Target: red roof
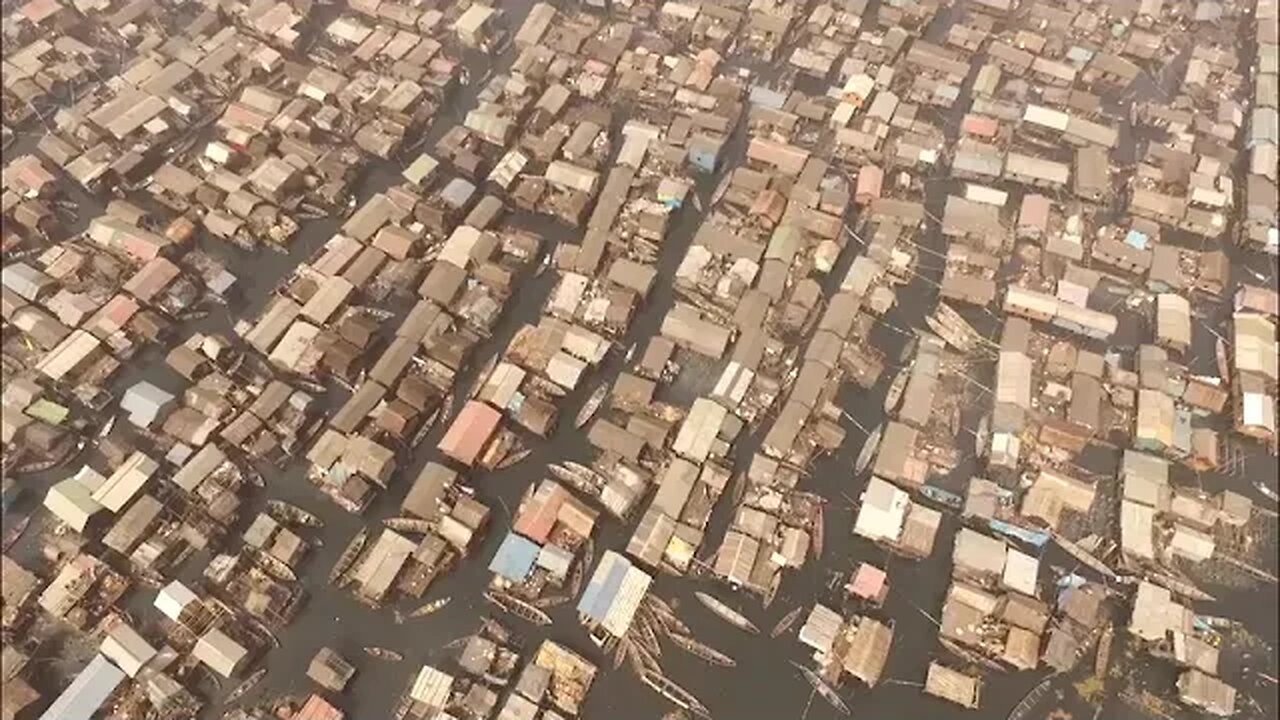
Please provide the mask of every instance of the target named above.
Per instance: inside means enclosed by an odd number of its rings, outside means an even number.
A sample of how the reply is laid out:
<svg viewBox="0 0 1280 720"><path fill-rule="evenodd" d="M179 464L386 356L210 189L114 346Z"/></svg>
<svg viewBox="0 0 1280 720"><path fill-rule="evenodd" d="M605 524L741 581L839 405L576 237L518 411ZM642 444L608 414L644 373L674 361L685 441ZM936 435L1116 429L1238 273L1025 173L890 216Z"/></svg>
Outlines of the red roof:
<svg viewBox="0 0 1280 720"><path fill-rule="evenodd" d="M473 465L483 449L496 430L501 417L499 412L485 403L471 399L464 407L439 443L438 448L451 458L467 466Z"/></svg>
<svg viewBox="0 0 1280 720"><path fill-rule="evenodd" d="M540 544L546 543L557 520L560 510L566 499L566 492L560 485L549 485L552 489L543 497L538 497L544 493L536 493L519 513L512 526L515 531Z"/></svg>
<svg viewBox="0 0 1280 720"><path fill-rule="evenodd" d="M300 710L293 716L293 720L343 720L345 716L343 712L330 704L317 694L312 694Z"/></svg>
<svg viewBox="0 0 1280 720"><path fill-rule="evenodd" d="M994 137L998 131L999 123L996 119L989 117L979 115L967 114L963 119L961 126L962 131L969 134L984 137Z"/></svg>
<svg viewBox="0 0 1280 720"><path fill-rule="evenodd" d="M89 325L89 329L100 329L107 333L113 333L124 328L139 309L138 301L129 295L121 293L115 296L95 314Z"/></svg>

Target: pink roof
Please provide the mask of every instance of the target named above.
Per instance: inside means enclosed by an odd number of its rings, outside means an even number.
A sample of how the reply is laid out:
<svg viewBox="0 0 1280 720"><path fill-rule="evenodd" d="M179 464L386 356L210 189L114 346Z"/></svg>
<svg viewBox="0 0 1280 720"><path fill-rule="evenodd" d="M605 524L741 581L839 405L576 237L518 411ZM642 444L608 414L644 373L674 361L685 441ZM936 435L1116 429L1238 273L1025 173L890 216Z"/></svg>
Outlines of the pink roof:
<svg viewBox="0 0 1280 720"><path fill-rule="evenodd" d="M38 24L43 20L54 14L61 9L61 5L55 0L33 0L21 8L21 12L31 23Z"/></svg>
<svg viewBox="0 0 1280 720"><path fill-rule="evenodd" d="M963 132L982 137L994 137L998 131L999 123L996 119L979 115L967 114L962 121L961 128Z"/></svg>
<svg viewBox="0 0 1280 720"><path fill-rule="evenodd" d="M1049 198L1043 195L1035 194L1024 195L1021 204L1018 225L1022 227L1034 227L1042 230L1047 229L1051 207L1051 202Z"/></svg>
<svg viewBox="0 0 1280 720"><path fill-rule="evenodd" d="M439 443L438 448L452 459L469 466L473 464L497 428L501 416L499 412L483 402L471 400L464 407Z"/></svg>
<svg viewBox="0 0 1280 720"><path fill-rule="evenodd" d="M292 720L343 720L345 716L343 712L330 704L317 694L312 694L300 710L294 715Z"/></svg>
<svg viewBox="0 0 1280 720"><path fill-rule="evenodd" d="M88 329L100 329L107 333L111 333L123 329L139 308L138 301L128 295L122 293L116 295L103 306L92 318Z"/></svg>
<svg viewBox="0 0 1280 720"><path fill-rule="evenodd" d="M885 571L879 568L863 562L859 567L851 584L849 590L853 595L869 599L878 599L884 591L887 577Z"/></svg>
<svg viewBox="0 0 1280 720"><path fill-rule="evenodd" d="M880 197L884 174L883 170L875 165L865 165L858 171L855 195L860 201L864 199L874 199Z"/></svg>

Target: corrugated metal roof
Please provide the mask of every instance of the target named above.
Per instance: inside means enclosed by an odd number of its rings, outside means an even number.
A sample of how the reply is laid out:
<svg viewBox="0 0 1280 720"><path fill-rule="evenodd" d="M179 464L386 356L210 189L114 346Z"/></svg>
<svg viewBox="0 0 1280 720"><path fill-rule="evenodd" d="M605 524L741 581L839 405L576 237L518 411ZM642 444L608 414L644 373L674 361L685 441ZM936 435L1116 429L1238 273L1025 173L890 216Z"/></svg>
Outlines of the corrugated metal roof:
<svg viewBox="0 0 1280 720"><path fill-rule="evenodd" d="M429 666L423 666L415 679L409 694L411 698L426 705L430 708L442 708L448 703L455 677Z"/></svg>
<svg viewBox="0 0 1280 720"><path fill-rule="evenodd" d="M126 676L124 672L110 662L102 655L98 653L45 712L40 716L40 720L90 720L98 711Z"/></svg>
<svg viewBox="0 0 1280 720"><path fill-rule="evenodd" d="M577 608L580 613L595 622L603 622L607 616L610 606L616 598L630 563L624 558L613 551L607 551L602 558L578 603Z"/></svg>
<svg viewBox="0 0 1280 720"><path fill-rule="evenodd" d="M489 565L488 569L508 580L515 582L523 581L532 569L539 555L540 547L530 540L513 532L508 532Z"/></svg>

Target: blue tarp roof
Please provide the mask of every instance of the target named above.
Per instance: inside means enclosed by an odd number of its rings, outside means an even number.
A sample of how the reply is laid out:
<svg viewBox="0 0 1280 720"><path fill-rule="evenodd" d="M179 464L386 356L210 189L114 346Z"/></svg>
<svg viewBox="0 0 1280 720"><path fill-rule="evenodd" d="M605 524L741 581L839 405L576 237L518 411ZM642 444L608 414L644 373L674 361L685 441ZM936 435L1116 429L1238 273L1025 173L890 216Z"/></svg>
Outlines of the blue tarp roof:
<svg viewBox="0 0 1280 720"><path fill-rule="evenodd" d="M1050 537L1048 533L1033 531L994 519L989 519L989 525L993 531L1008 536L1013 537L1036 547L1041 547L1048 541Z"/></svg>
<svg viewBox="0 0 1280 720"><path fill-rule="evenodd" d="M67 688L41 716L39 720L89 720L95 715L115 689L125 677L125 673L99 653L72 682Z"/></svg>
<svg viewBox="0 0 1280 720"><path fill-rule="evenodd" d="M614 553L609 553L604 557L584 592L577 607L579 613L596 622L603 622L616 598L630 566L623 557Z"/></svg>
<svg viewBox="0 0 1280 720"><path fill-rule="evenodd" d="M1137 249L1143 250L1147 248L1149 237L1141 231L1130 229L1125 238L1125 243Z"/></svg>
<svg viewBox="0 0 1280 720"><path fill-rule="evenodd" d="M526 578L532 569L540 551L540 546L526 538L509 531L493 558L489 566L489 570L511 581L520 581Z"/></svg>

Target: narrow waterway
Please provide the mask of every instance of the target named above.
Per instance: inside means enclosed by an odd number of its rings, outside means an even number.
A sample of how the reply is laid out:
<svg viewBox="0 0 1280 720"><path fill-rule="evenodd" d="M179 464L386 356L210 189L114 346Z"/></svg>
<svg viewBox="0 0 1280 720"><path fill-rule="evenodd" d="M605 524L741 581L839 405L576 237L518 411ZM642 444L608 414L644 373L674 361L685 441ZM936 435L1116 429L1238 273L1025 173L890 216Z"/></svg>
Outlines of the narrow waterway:
<svg viewBox="0 0 1280 720"><path fill-rule="evenodd" d="M839 605L828 579L867 560L887 569L892 590L883 614L895 622L895 638L882 684L872 691L846 688L843 693L858 718L1003 718L1044 675L1041 671L986 677L982 709L974 713L922 695L919 690L929 658L939 653L935 625L924 614L937 615L950 578L950 551L958 520L946 514L931 557L919 562L901 559L852 536L853 506L864 484L852 478L852 466L865 438L860 428L879 425L890 371L868 392L846 382L839 402L856 422L844 421L847 438L837 454L819 460L801 486L827 498L826 555L786 578L773 606L764 612L755 597L737 596L710 580L657 576L653 592L678 601L680 614L700 638L738 659L737 669L711 668L671 647L661 659L668 675L697 695L720 720L841 717L818 698L787 660L806 661L807 651L793 638L750 637L726 626L693 600L694 589L708 589L740 608L761 627L769 627L791 608L823 600ZM451 664L443 645L476 629L479 617L492 609L479 597L490 576L487 567L524 489L544 476L547 462L569 460L589 463L593 453L582 432L565 421L550 439L537 442L530 457L506 471L468 473L465 479L494 513L489 530L470 556L435 584L425 599L400 603L405 613L422 601L450 595L452 603L431 617L396 624L390 608L374 611L356 602L351 593L330 587L324 579L350 536L393 515L422 464L439 456L434 448L442 429L432 432L362 517L344 512L305 480L303 461L280 471L263 467L268 491L244 508L241 531L268 497L289 500L324 519L324 546L311 553L298 571L307 592L306 606L278 636L283 646L266 654L267 678L246 700L269 694L306 693L315 688L304 674L309 660L323 645L336 649L359 669L346 694L333 700L357 720L386 718L422 663ZM654 720L669 707L626 670L612 671L578 624L571 603L551 611L555 624L537 629L508 618L531 651L542 638L553 638L597 662L602 670L582 713L589 720ZM206 239L200 247L225 261L238 278L244 300L187 328L230 335L232 317L256 317L282 279L334 234L342 218L306 222L287 255L265 251L249 254ZM662 244L656 286L618 345L643 349L675 299L671 279L703 216L686 202ZM529 267L508 302L504 316L458 378L455 404L491 355L502 352L519 327L536 321L557 277L553 271L536 278ZM897 329L918 329L936 301L942 261L922 255L920 277L898 290L897 303L869 338L892 364L908 338ZM1278 631L1275 609L1280 599L1274 587L1223 592L1210 612L1238 619L1274 646ZM112 383L118 393L142 378L177 392L187 384L164 365L162 353L154 348L130 362ZM578 242L580 231L517 210L503 221L541 234L547 254L560 242ZM479 84L465 87L432 124L422 147L429 148L477 102ZM560 407L560 417L571 419L596 382L612 382L624 364L616 352ZM358 203L399 182L399 166L375 160L359 186ZM633 528L602 514L596 548L622 548ZM854 258L865 249L852 236L822 285L829 299ZM493 61L475 54L465 58L473 79L510 67L515 50ZM768 420L734 446L735 469L744 470L768 427ZM718 503L708 530L707 546L717 547L730 518L728 497ZM925 207L937 219L953 183L940 181L927 184ZM949 481L961 482L976 471L971 437L961 437L960 447L968 453ZM947 249L935 218L915 241L934 253ZM153 616L154 590L135 591L129 604L141 620ZM403 652L405 661L394 665L369 658L360 649L371 644ZM28 505L74 468L29 481ZM83 224L100 212L102 201L74 192ZM532 3L520 0L503 4L509 26L518 27ZM948 142L955 141L964 103L942 115ZM741 160L745 140L740 127L731 144L724 172ZM1276 470L1273 457L1250 455L1248 475ZM1127 706L1112 702L1101 717L1120 719L1143 717ZM197 578L208 557L197 556L185 563L181 578ZM927 36L937 39L952 21L949 11L936 19ZM705 203L720 176L699 178L697 190ZM997 332L995 319L967 315L983 333ZM1052 693L1031 717L1044 717L1060 702ZM331 387L325 403L337 407L346 392ZM967 409L963 426L974 427L980 408ZM14 157L35 143L28 135L12 149ZM34 553L35 532L28 534L20 551ZM681 381L680 393L699 389L698 382ZM212 703L202 717L218 718L220 708ZM962 96L966 96L979 63L974 62ZM1091 715L1089 708L1071 707L1077 718ZM1263 701L1268 692L1241 687ZM1276 675L1274 650L1266 673ZM991 369L976 378L989 385ZM1268 716L1276 717L1274 690ZM1061 558L1045 557L1046 563L1065 564Z"/></svg>

